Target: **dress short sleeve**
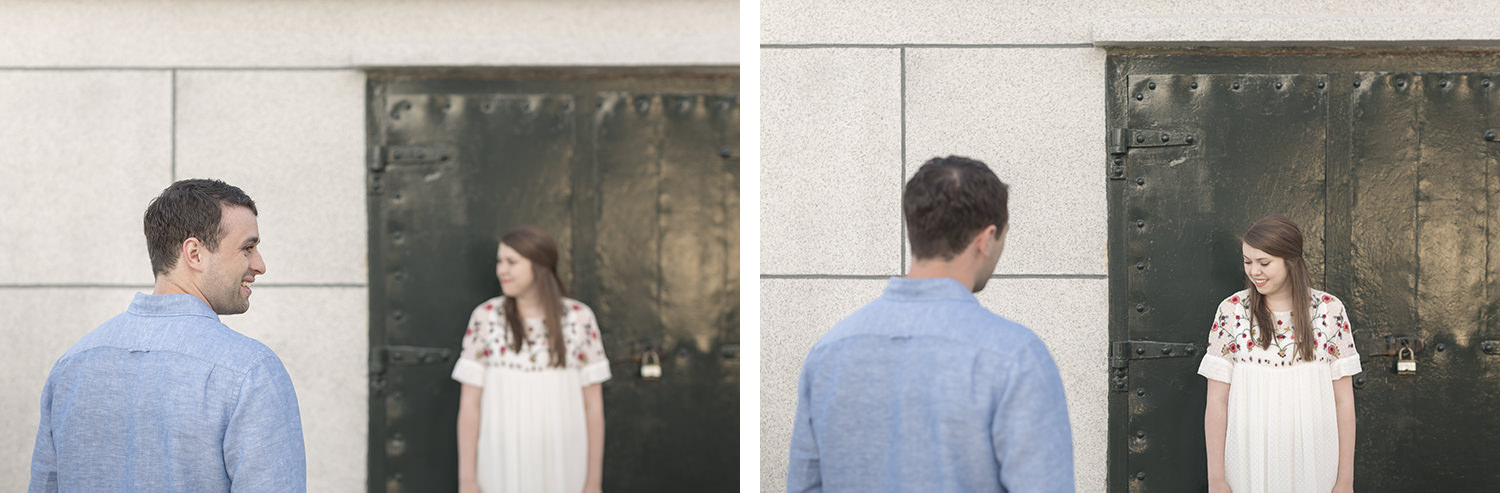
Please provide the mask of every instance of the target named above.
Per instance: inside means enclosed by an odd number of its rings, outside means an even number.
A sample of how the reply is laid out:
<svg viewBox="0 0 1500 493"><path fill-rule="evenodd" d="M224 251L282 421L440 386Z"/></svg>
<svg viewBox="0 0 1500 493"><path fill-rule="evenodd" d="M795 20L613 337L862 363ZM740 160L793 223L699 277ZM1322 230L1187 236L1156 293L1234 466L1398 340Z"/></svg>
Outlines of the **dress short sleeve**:
<svg viewBox="0 0 1500 493"><path fill-rule="evenodd" d="M574 324L578 328L581 341L576 347L574 357L576 357L580 365L581 381L583 386L593 385L609 380L612 376L608 360L605 354L600 331L594 314L590 308L582 303L575 301L570 301L567 308L573 312Z"/></svg>
<svg viewBox="0 0 1500 493"><path fill-rule="evenodd" d="M1328 327L1333 334L1327 338L1322 349L1328 353L1331 364L1330 377L1335 380L1362 372L1359 356L1355 348L1351 325L1346 311L1343 304L1335 298L1328 302Z"/></svg>
<svg viewBox="0 0 1500 493"><path fill-rule="evenodd" d="M1209 333L1207 346L1198 370L1199 374L1209 379L1226 383L1231 383L1234 361L1231 353L1238 351L1234 332L1230 330L1231 319L1234 315L1234 307L1239 301L1237 295L1221 303L1214 316Z"/></svg>
<svg viewBox="0 0 1500 493"><path fill-rule="evenodd" d="M451 375L453 379L467 385L478 387L484 387L484 352L485 345L481 342L488 324L481 323L489 311L485 307L492 307L496 301L492 300L476 308L471 314L462 344L460 355Z"/></svg>

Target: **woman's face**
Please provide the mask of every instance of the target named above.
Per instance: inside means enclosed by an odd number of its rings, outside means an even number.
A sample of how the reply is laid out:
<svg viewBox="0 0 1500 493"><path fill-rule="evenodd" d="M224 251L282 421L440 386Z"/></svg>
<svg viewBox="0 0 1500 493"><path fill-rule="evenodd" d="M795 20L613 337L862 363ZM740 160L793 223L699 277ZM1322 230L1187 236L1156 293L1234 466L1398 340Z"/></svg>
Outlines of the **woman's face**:
<svg viewBox="0 0 1500 493"><path fill-rule="evenodd" d="M1287 289L1288 278L1286 265L1284 259L1271 255L1242 242L1244 270L1247 277L1254 285L1257 291L1263 296L1270 297Z"/></svg>
<svg viewBox="0 0 1500 493"><path fill-rule="evenodd" d="M498 249L497 256L496 275L501 284L503 292L508 296L519 297L529 292L534 285L534 274L532 268L532 262L508 246L502 243Z"/></svg>

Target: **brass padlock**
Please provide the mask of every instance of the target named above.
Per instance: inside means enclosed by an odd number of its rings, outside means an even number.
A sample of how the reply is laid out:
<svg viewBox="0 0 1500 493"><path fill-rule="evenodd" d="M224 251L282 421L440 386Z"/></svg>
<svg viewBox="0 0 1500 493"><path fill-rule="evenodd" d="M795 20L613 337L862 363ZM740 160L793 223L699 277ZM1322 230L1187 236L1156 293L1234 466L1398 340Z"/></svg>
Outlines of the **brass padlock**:
<svg viewBox="0 0 1500 493"><path fill-rule="evenodd" d="M641 377L646 380L655 380L660 378L662 373L659 357L655 351L647 350L642 356Z"/></svg>
<svg viewBox="0 0 1500 493"><path fill-rule="evenodd" d="M1416 373L1416 363L1413 352L1410 347L1402 347L1398 353L1398 359L1396 363L1396 370L1398 374L1408 375Z"/></svg>

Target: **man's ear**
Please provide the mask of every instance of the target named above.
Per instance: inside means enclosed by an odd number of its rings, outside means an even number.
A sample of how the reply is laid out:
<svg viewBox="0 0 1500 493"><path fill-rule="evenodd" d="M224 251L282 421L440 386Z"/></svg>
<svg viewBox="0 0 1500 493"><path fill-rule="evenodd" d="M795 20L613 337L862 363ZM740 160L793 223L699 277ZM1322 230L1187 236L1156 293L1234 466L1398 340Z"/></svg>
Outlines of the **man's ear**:
<svg viewBox="0 0 1500 493"><path fill-rule="evenodd" d="M988 257L990 250L998 246L996 235L996 225L989 225L980 231L971 242L975 247L976 253L983 258Z"/></svg>
<svg viewBox="0 0 1500 493"><path fill-rule="evenodd" d="M196 272L202 272L206 271L207 256L209 253L205 246L196 237L190 237L182 242L179 258L179 262L184 266Z"/></svg>

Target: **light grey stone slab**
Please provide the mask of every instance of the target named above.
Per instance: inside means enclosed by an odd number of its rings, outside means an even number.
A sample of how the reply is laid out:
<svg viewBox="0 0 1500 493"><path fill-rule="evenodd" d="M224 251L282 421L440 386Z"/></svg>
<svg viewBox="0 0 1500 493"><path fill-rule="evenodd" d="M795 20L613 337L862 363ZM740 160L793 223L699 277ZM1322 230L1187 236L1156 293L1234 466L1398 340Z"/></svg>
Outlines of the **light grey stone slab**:
<svg viewBox="0 0 1500 493"><path fill-rule="evenodd" d="M906 59L907 177L933 156L961 155L985 161L1009 187L1010 230L998 274L1104 274L1106 270L1107 213L1104 150L1104 51L1090 48L1029 48L1025 49L908 49Z"/></svg>
<svg viewBox="0 0 1500 493"><path fill-rule="evenodd" d="M165 71L34 71L0 70L0 115L0 149L6 149L0 161L0 261L0 284L107 284L152 283L152 275L143 232L143 215L147 205L171 180L171 75Z"/></svg>
<svg viewBox="0 0 1500 493"><path fill-rule="evenodd" d="M255 200L259 213L258 224L267 271L261 281L279 283L367 283L367 219L365 201L365 76L358 71L234 71L179 71L177 75L177 178L216 178L241 188Z"/></svg>
<svg viewBox="0 0 1500 493"><path fill-rule="evenodd" d="M1156 42L1161 41L1356 41L1407 42L1458 41L1474 45L1492 46L1500 36L1492 4L1483 0L1465 0L1441 3L1388 0L1353 3L1325 2L1313 4L1283 0L1253 2L1172 0L1166 1L1133 0L1105 3L1083 0L1056 0L998 5L993 3L948 0L914 3L891 0L855 1L768 0L761 4L761 43L771 45L794 44L1016 45Z"/></svg>
<svg viewBox="0 0 1500 493"><path fill-rule="evenodd" d="M1108 288L1106 279L1050 279L1001 278L990 280L986 288L977 295L983 305L992 311L1028 327L1042 339L1050 351L1062 377L1067 397L1074 444L1076 491L1105 491L1108 432L1108 389L1106 384L1108 372Z"/></svg>
<svg viewBox="0 0 1500 493"><path fill-rule="evenodd" d="M291 376L299 400L308 464L309 491L364 491L368 413L368 294L365 288L289 287L256 287L248 313L220 318L229 327L266 344L279 356ZM0 488L24 491L29 472L29 463L39 417L40 393L53 363L82 336L127 308L136 291L150 293L150 286L135 288L0 288L0 343L8 347L26 347L26 351L15 351L0 364L0 395L10 396L0 401L0 469Z"/></svg>
<svg viewBox="0 0 1500 493"><path fill-rule="evenodd" d="M761 271L768 274L897 274L900 270L901 111L900 52L893 49L762 49L761 92Z"/></svg>
<svg viewBox="0 0 1500 493"><path fill-rule="evenodd" d="M731 0L528 0L508 2L370 2L354 0L318 0L303 2L221 2L167 6L150 0L125 0L102 5L59 2L5 2L0 9L7 28L0 32L0 66L49 67L312 67L335 68L376 65L477 66L733 65L737 63L739 2Z"/></svg>
<svg viewBox="0 0 1500 493"><path fill-rule="evenodd" d="M265 286L254 289L251 310L241 315L221 317L232 328L264 343L279 356L291 377L298 396L308 463L308 491L363 491L368 443L368 357L369 351L368 290L363 288L297 287Z"/></svg>
<svg viewBox="0 0 1500 493"><path fill-rule="evenodd" d="M1105 383L1108 339L1107 312L1107 280L1101 279L994 278L977 297L986 308L1029 327L1044 341L1058 366L1067 396L1075 449L1077 491L1104 491L1105 483L1104 471L1108 440L1107 390ZM883 280L762 279L761 466L761 490L784 488L789 441L795 412L797 380L805 354L830 326L879 295L887 282Z"/></svg>
<svg viewBox="0 0 1500 493"><path fill-rule="evenodd" d="M760 491L781 491L785 489L789 447L796 406L797 382L805 356L819 338L837 322L880 295L888 281L882 280L768 279L761 281L761 420Z"/></svg>

